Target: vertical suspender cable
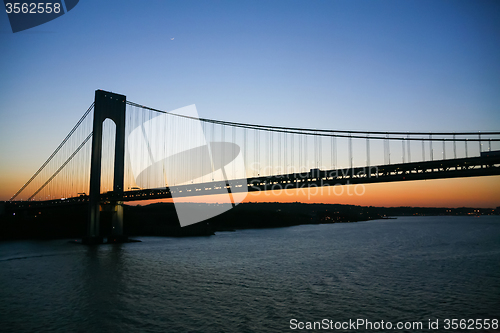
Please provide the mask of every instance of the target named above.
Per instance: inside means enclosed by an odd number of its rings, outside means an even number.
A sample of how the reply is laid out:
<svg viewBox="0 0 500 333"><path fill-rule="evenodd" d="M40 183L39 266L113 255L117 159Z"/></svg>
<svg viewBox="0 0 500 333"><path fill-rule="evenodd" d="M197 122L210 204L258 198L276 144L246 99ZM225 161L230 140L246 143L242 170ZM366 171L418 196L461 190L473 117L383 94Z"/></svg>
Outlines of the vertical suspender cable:
<svg viewBox="0 0 500 333"><path fill-rule="evenodd" d="M433 149L432 138L432 134L433 133L429 134L429 142L430 156L430 160L433 161Z"/></svg>
<svg viewBox="0 0 500 333"><path fill-rule="evenodd" d="M426 162L425 161L425 143L423 139L422 141L422 161Z"/></svg>
<svg viewBox="0 0 500 333"><path fill-rule="evenodd" d="M282 174L283 172L283 170L281 168L282 157L281 144L281 134L283 134L279 132L278 135L278 174Z"/></svg>
<svg viewBox="0 0 500 333"><path fill-rule="evenodd" d="M318 136L316 135L314 135L314 148L313 146L314 152L314 162L313 164L315 168L318 168L318 157L317 146ZM317 134L317 132L314 132L314 134Z"/></svg>
<svg viewBox="0 0 500 333"><path fill-rule="evenodd" d="M446 153L445 148L446 150L445 144L445 140L442 141L443 147L443 151L442 156L443 154L443 159L446 159Z"/></svg>
<svg viewBox="0 0 500 333"><path fill-rule="evenodd" d="M322 169L323 168L322 163L322 136L320 136L318 137L319 141L319 148L318 146L319 152L319 164L318 168Z"/></svg>
<svg viewBox="0 0 500 333"><path fill-rule="evenodd" d="M407 144L408 156L408 163L411 163L411 150L410 152L411 146L411 141L412 140L407 140ZM407 137L409 139L409 133Z"/></svg>
<svg viewBox="0 0 500 333"><path fill-rule="evenodd" d="M349 133L348 144L349 153L348 158L349 156L349 168L352 169L353 167L353 163L352 146L352 140L351 133Z"/></svg>
<svg viewBox="0 0 500 333"><path fill-rule="evenodd" d="M235 156L236 150L235 151L236 138L236 127L232 126L232 144L233 142L232 148L233 152L232 157L233 160L237 157ZM233 180L235 176L235 165L234 161L232 161L233 167L232 165Z"/></svg>
<svg viewBox="0 0 500 333"><path fill-rule="evenodd" d="M481 155L482 149L481 137L481 133L479 131L478 136L479 142L478 140L479 148L479 155Z"/></svg>
<svg viewBox="0 0 500 333"><path fill-rule="evenodd" d="M365 140L366 140L366 166L369 167L370 167L370 139L368 135L367 136Z"/></svg>
<svg viewBox="0 0 500 333"><path fill-rule="evenodd" d="M402 163L405 163L405 154L406 156L405 147L405 140L403 140L405 139L401 140L402 146Z"/></svg>
<svg viewBox="0 0 500 333"><path fill-rule="evenodd" d="M257 129L254 129L254 148L253 146L254 154L254 159L253 163L254 173L254 177L257 176L257 172L256 171L258 167L257 164Z"/></svg>
<svg viewBox="0 0 500 333"><path fill-rule="evenodd" d="M301 164L303 167L304 172L307 172L307 162L306 164L307 156L307 135L304 133L302 136L302 149L303 147L302 155L302 159Z"/></svg>
<svg viewBox="0 0 500 333"><path fill-rule="evenodd" d="M299 172L303 171L302 170L302 161L303 163L302 154L302 139L303 135L301 134L298 135L299 151L299 159L298 163L299 167Z"/></svg>
<svg viewBox="0 0 500 333"><path fill-rule="evenodd" d="M283 173L285 174L289 173L287 166L287 146L288 136L285 132L284 137L284 168Z"/></svg>
<svg viewBox="0 0 500 333"><path fill-rule="evenodd" d="M274 167L274 153L273 149L274 143L274 132L269 132L269 169L271 174L273 174L275 172Z"/></svg>
<svg viewBox="0 0 500 333"><path fill-rule="evenodd" d="M457 159L456 143L456 136L457 135L453 134L453 146L454 154L454 158Z"/></svg>

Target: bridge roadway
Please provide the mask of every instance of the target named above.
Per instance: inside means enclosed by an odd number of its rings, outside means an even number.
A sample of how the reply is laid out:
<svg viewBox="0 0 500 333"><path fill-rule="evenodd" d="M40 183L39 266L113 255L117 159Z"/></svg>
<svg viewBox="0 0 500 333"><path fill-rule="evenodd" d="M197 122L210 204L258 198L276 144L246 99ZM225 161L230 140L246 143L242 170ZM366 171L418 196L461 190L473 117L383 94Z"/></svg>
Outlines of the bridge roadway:
<svg viewBox="0 0 500 333"><path fill-rule="evenodd" d="M484 176L500 175L500 155L496 154L488 156L406 163L365 167L361 167L322 171L316 169L308 172L259 177L255 177L244 179L193 184L161 188L126 191L121 196L112 192L101 194L101 202L118 201L133 201L171 198L173 194L177 197L185 197L205 195L224 194L229 190L233 193L248 191L290 190L314 187L406 181L452 178ZM80 196L71 198L45 201L18 201L7 203L10 210L70 204L83 204L88 202L88 196Z"/></svg>

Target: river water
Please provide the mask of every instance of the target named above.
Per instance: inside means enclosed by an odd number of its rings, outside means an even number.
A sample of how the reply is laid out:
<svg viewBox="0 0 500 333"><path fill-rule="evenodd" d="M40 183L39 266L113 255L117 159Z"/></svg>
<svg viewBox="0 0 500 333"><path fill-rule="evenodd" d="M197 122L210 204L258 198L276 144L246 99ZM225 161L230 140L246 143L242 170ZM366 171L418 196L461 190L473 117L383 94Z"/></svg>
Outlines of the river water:
<svg viewBox="0 0 500 333"><path fill-rule="evenodd" d="M325 319L340 323L361 319L372 322L423 322L422 329L392 330L413 332L427 331L429 321L438 321L439 331L445 331L445 319L500 319L500 216L482 216L478 217L401 217L397 219L354 223L297 226L288 228L243 230L232 232L221 232L209 237L172 238L164 237L137 237L143 242L89 247L70 243L66 240L0 242L0 331L107 332L283 332L308 323ZM344 331L364 331L367 327L348 328L344 325ZM475 328L474 332L489 331Z"/></svg>

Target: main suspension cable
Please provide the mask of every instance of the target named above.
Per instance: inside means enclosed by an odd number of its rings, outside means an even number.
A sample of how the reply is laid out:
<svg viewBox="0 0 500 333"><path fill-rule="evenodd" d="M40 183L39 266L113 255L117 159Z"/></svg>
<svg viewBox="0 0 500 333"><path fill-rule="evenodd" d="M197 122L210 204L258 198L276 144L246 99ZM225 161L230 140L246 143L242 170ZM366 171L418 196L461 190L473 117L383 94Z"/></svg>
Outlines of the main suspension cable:
<svg viewBox="0 0 500 333"><path fill-rule="evenodd" d="M467 138L416 138L408 137L410 135L424 135L428 136L430 132L403 132L381 131L360 131L338 130L316 129L289 127L261 125L223 121L204 118L198 118L174 113L156 109L138 104L130 101L125 102L132 106L143 108L148 110L180 117L212 123L218 124L265 131L270 131L294 134L302 134L316 136L355 138L366 139L368 135L405 135L406 137L391 137L390 140L441 141L481 141L481 139ZM500 135L500 132L455 132L451 133L447 132L432 132L431 135L436 135L449 136L453 135L457 136L468 135ZM386 139L386 137L382 136L381 137L371 136L370 139ZM491 139L491 141L500 141L500 137L499 139ZM329 134L331 133L343 133L341 134ZM363 135L351 135L353 134L365 134Z"/></svg>
<svg viewBox="0 0 500 333"><path fill-rule="evenodd" d="M69 139L94 107L94 101L74 127L69 133L66 137L56 149L42 165L28 181L11 197L9 201L12 201L36 178L45 167L53 158L59 151Z"/></svg>

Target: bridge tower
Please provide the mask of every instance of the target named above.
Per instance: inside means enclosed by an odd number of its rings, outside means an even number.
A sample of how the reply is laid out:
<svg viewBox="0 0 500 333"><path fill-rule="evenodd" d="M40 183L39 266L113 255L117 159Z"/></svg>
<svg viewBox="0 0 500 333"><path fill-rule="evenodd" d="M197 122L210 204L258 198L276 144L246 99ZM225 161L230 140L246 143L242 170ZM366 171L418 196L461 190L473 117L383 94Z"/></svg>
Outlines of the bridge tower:
<svg viewBox="0 0 500 333"><path fill-rule="evenodd" d="M103 242L103 238L100 234L100 211L102 208L112 211L112 240L117 241L122 241L127 238L123 234L123 202L119 201L123 194L124 176L125 140L125 126L126 96L100 90L95 90L95 98L93 128L91 160L88 225L87 236L83 238L82 242L86 244L98 244ZM100 198L101 173L102 151L102 136L103 122L109 118L116 124L114 167L113 188L112 198L116 198L108 205L101 207Z"/></svg>

